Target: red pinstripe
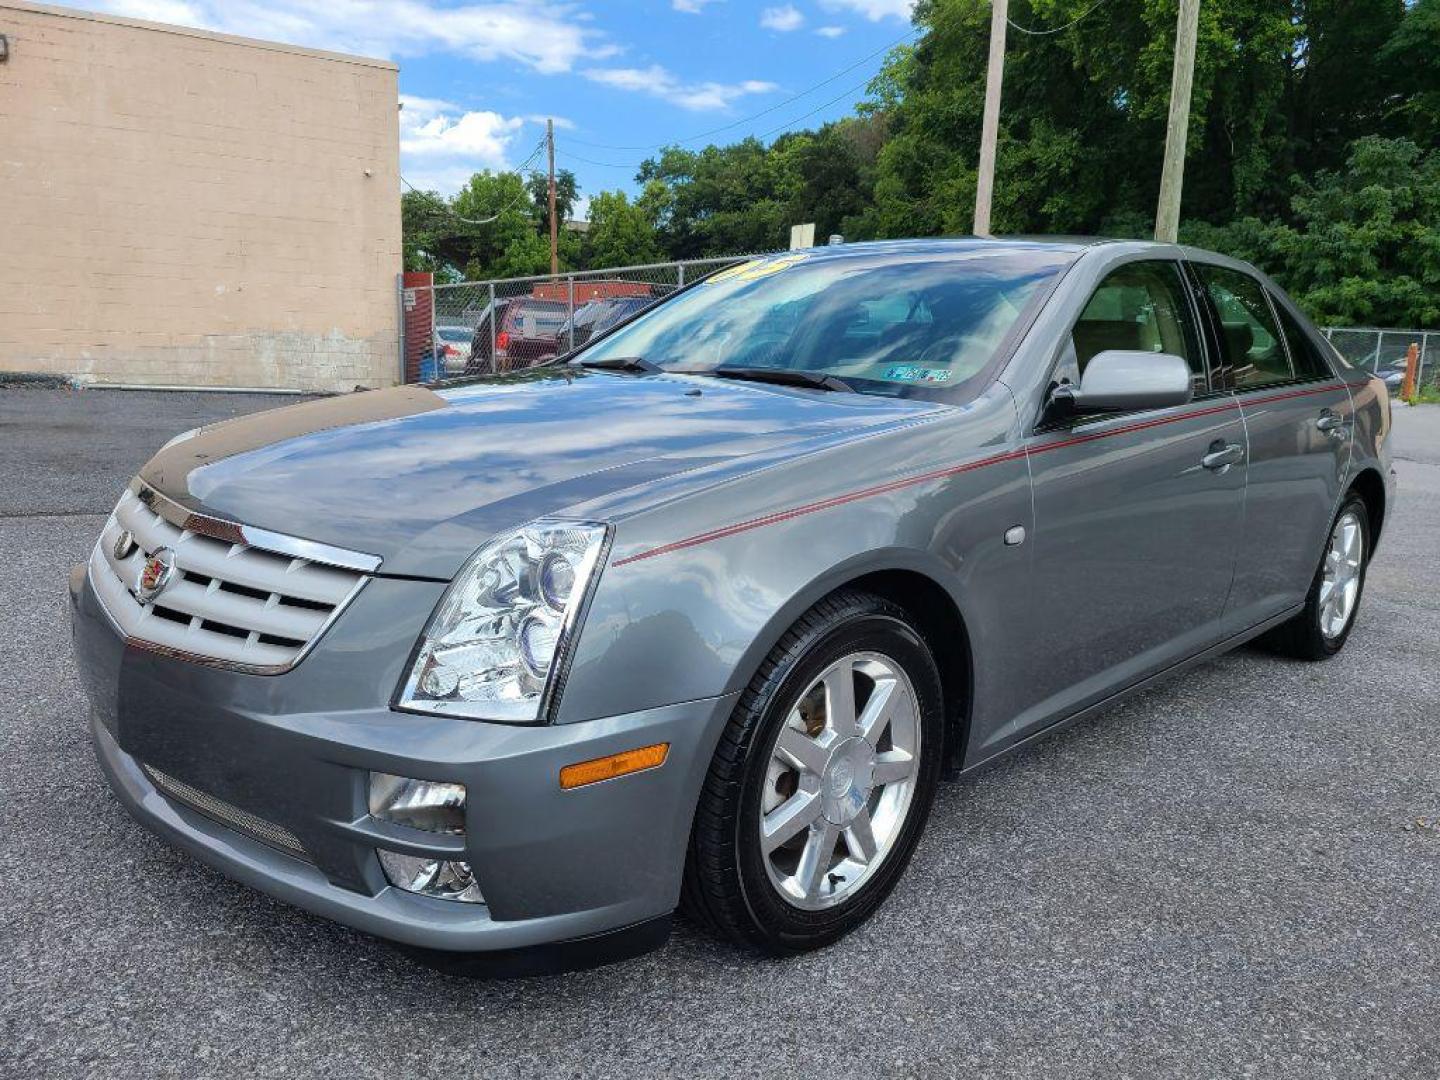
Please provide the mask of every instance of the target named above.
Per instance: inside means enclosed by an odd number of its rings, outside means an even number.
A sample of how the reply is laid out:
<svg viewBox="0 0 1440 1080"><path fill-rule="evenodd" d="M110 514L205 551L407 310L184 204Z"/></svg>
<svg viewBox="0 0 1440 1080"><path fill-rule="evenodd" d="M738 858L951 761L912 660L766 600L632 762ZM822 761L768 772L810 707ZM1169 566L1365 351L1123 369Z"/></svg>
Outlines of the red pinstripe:
<svg viewBox="0 0 1440 1080"><path fill-rule="evenodd" d="M1038 454L1178 422L1226 412L1244 406L1256 406L1340 389L1344 384L1334 383L1248 399L1232 397L1217 405L1176 415L1150 419L1103 431L1021 448L959 465L937 469L761 516L705 532L640 552L616 561L616 567L697 546L744 532L907 487L953 476L1023 457L1027 454Z"/></svg>

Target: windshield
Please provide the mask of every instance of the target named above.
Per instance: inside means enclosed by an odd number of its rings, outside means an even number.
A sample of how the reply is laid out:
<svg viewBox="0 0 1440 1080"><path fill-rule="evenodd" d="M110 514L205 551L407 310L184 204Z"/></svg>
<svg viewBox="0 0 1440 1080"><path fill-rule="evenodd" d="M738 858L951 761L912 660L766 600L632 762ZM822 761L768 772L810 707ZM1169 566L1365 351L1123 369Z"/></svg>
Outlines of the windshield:
<svg viewBox="0 0 1440 1080"><path fill-rule="evenodd" d="M835 377L862 392L895 396L940 396L964 384L982 372L1038 290L1074 257L1072 252L1042 248L824 256L795 253L748 261L714 275L584 350L585 363L635 356L666 370L700 372L721 368L782 369Z"/></svg>

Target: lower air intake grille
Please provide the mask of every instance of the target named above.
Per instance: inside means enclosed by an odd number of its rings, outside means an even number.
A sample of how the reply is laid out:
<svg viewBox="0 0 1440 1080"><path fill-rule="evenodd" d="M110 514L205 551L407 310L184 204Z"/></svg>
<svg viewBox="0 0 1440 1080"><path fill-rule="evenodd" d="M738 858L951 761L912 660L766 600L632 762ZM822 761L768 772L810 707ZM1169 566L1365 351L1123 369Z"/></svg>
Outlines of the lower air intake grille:
<svg viewBox="0 0 1440 1080"><path fill-rule="evenodd" d="M312 861L298 838L288 830L249 813L146 765L142 766L146 775L160 793L223 825L288 854L308 861Z"/></svg>

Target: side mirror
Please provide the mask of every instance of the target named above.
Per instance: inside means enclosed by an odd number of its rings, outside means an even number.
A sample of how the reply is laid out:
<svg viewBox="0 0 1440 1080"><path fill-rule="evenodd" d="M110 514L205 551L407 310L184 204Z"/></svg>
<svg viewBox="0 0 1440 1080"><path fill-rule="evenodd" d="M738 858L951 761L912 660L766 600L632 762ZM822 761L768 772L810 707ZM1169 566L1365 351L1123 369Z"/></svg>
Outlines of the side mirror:
<svg viewBox="0 0 1440 1080"><path fill-rule="evenodd" d="M1172 354L1133 350L1106 350L1095 355L1086 366L1078 389L1071 384L1062 384L1052 391L1051 401L1072 413L1143 411L1187 404L1193 397L1192 375L1185 360Z"/></svg>

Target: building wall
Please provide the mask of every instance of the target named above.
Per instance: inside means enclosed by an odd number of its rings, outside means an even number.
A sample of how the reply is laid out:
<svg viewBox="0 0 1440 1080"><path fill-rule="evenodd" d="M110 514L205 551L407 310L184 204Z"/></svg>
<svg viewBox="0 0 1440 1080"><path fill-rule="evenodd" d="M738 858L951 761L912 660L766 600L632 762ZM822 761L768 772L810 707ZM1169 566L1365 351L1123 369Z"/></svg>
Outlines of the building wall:
<svg viewBox="0 0 1440 1080"><path fill-rule="evenodd" d="M9 60L0 64L0 370L80 375L104 382L339 389L395 383L399 367L396 274L401 265L396 68L394 64L11 0L0 0L0 32L9 38Z"/></svg>

